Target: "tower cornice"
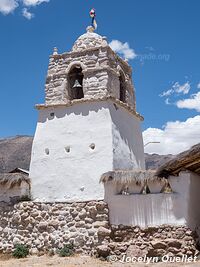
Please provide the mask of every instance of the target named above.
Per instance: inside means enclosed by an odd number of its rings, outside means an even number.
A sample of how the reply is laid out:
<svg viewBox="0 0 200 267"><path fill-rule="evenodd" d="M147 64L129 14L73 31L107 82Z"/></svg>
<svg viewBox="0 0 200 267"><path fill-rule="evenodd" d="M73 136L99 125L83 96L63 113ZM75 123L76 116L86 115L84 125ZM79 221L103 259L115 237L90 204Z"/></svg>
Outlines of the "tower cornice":
<svg viewBox="0 0 200 267"><path fill-rule="evenodd" d="M54 54L50 55L50 58L57 59L64 59L68 57L76 57L80 55L84 55L89 53L87 52L91 52L100 51L101 49L106 50L114 56L114 58L118 60L122 63L126 65L126 67L130 69L130 71L132 70L131 67L128 62L123 59L113 51L109 45L104 45L106 46L98 46L90 48L87 48L81 51L73 51L65 52L61 54Z"/></svg>
<svg viewBox="0 0 200 267"><path fill-rule="evenodd" d="M61 103L43 104L36 104L35 107L36 109L41 110L47 109L49 108L66 107L70 107L77 104L84 103L92 103L96 102L109 101L113 102L113 104L118 105L123 108L128 112L135 116L136 117L141 121L145 120L144 119L144 117L134 110L132 106L127 103L125 103L111 96L105 96L107 97L89 98L76 99L66 102L68 103Z"/></svg>

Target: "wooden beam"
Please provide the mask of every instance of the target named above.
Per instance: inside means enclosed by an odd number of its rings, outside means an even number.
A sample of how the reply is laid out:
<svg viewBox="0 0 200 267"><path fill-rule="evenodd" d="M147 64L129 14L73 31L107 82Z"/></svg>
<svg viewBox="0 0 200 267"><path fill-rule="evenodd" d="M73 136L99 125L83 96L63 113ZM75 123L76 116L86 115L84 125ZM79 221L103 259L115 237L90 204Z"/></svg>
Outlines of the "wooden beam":
<svg viewBox="0 0 200 267"><path fill-rule="evenodd" d="M197 164L200 163L200 157L198 160L190 162L189 163L185 165L186 164L180 164L182 165L178 168L172 171L173 174L177 174L178 173L182 170L185 170L189 168L189 167L193 167L192 166Z"/></svg>
<svg viewBox="0 0 200 267"><path fill-rule="evenodd" d="M193 172L198 172L196 173L200 172L200 167L198 168Z"/></svg>
<svg viewBox="0 0 200 267"><path fill-rule="evenodd" d="M200 163L200 158L198 159L197 160L187 164L188 165L183 166L186 168L190 167L199 163Z"/></svg>

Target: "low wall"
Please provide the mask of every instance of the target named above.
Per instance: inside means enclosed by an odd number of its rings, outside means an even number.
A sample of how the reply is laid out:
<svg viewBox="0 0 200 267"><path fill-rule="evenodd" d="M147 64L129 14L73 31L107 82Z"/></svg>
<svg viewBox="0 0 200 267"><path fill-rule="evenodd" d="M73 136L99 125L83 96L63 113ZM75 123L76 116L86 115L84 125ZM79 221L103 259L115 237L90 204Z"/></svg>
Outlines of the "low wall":
<svg viewBox="0 0 200 267"><path fill-rule="evenodd" d="M200 185L200 177L190 172L181 172L178 177L170 176L168 180L172 190L172 193L161 193L162 186L159 186L159 182L154 182L151 186L147 183L150 189L150 194L145 194L141 193L142 185L131 185L133 192L127 195L125 194L119 194L118 185L109 181L104 184L105 188L105 200L108 204L110 213L109 215L110 223L116 225L124 224L123 225L146 227L153 226L158 226L164 224L179 226L185 225L194 230L200 225L200 213L199 209L200 197L199 191Z"/></svg>
<svg viewBox="0 0 200 267"><path fill-rule="evenodd" d="M192 231L187 227L181 226L177 226L163 225L157 227L139 228L141 227L113 226L111 227L112 231L112 241L107 245L107 249L111 255L115 255L119 256L119 260L122 256L124 252L128 257L144 257L145 255L149 257L161 257L165 255L174 256L183 256L181 255L193 256L199 252L195 248L197 237L196 233Z"/></svg>
<svg viewBox="0 0 200 267"><path fill-rule="evenodd" d="M179 255L183 254L192 255L196 254L196 235L189 228L180 226L170 226L166 225L152 228L153 227L146 228L109 225L109 211L106 203L102 201L89 201L91 202L73 203L41 203L25 202L17 204L13 206L2 206L0 210L0 252L7 253L12 252L15 244L20 243L25 244L29 249L31 254L41 255L45 253L54 253L65 244L72 242L74 245L76 253L82 253L92 255L98 254L104 257L111 255L121 255L121 253L137 253L137 255L164 255L168 253L175 255Z"/></svg>
<svg viewBox="0 0 200 267"><path fill-rule="evenodd" d="M108 202L110 213L110 220L111 224L118 225L122 224L124 225L145 227L162 225L163 224L169 224L179 226L186 225L187 209L187 203L183 203L179 195L175 194L167 194L162 193L158 194L150 194L144 195L140 194L130 195L113 195L112 200Z"/></svg>
<svg viewBox="0 0 200 267"><path fill-rule="evenodd" d="M0 202L14 203L22 197L25 196L29 196L30 194L30 187L28 183L24 181L22 181L20 185L20 186L17 184L12 187L11 187L9 183L0 186Z"/></svg>
<svg viewBox="0 0 200 267"><path fill-rule="evenodd" d="M31 253L37 253L56 252L57 248L62 248L65 243L73 242L77 253L86 252L93 253L95 247L101 243L101 232L99 235L98 231L106 232L107 228L109 227L108 218L108 213L107 204L102 201L98 202L93 201L85 203L69 203L50 204L27 202L20 203L13 206L5 206L0 209L0 252L11 252L13 249L15 244L20 243L26 244L30 249ZM103 233L105 237L107 236Z"/></svg>

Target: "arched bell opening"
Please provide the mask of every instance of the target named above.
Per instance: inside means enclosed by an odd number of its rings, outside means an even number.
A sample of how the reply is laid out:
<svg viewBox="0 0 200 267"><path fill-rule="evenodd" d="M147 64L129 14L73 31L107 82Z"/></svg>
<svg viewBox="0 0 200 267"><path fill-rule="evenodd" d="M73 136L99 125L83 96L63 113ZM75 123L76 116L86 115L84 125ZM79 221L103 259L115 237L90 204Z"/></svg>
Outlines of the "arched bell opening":
<svg viewBox="0 0 200 267"><path fill-rule="evenodd" d="M119 80L120 84L119 99L121 101L125 103L126 101L126 93L125 78L121 75L120 74Z"/></svg>
<svg viewBox="0 0 200 267"><path fill-rule="evenodd" d="M71 69L68 75L69 91L69 96L71 100L75 99L79 99L84 98L83 87L83 77L82 68L79 66L77 65Z"/></svg>

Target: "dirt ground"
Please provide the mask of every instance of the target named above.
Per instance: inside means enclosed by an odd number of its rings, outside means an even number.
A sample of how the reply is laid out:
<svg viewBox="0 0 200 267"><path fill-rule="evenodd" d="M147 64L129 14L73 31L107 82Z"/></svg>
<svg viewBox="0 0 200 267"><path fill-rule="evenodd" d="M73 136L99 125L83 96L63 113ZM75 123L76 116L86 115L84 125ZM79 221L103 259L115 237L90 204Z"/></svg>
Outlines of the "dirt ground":
<svg viewBox="0 0 200 267"><path fill-rule="evenodd" d="M122 263L118 262L110 263L106 261L102 261L97 259L92 258L88 256L76 256L65 258L63 258L56 256L51 257L47 256L43 256L39 257L35 256L31 256L24 259L18 259L1 257L0 260L0 267L45 267L49 266L56 267L107 267L122 267L120 266L129 267L180 267L200 267L200 261L199 261L195 263L186 263L188 264L182 263L159 263L153 264L137 263Z"/></svg>

